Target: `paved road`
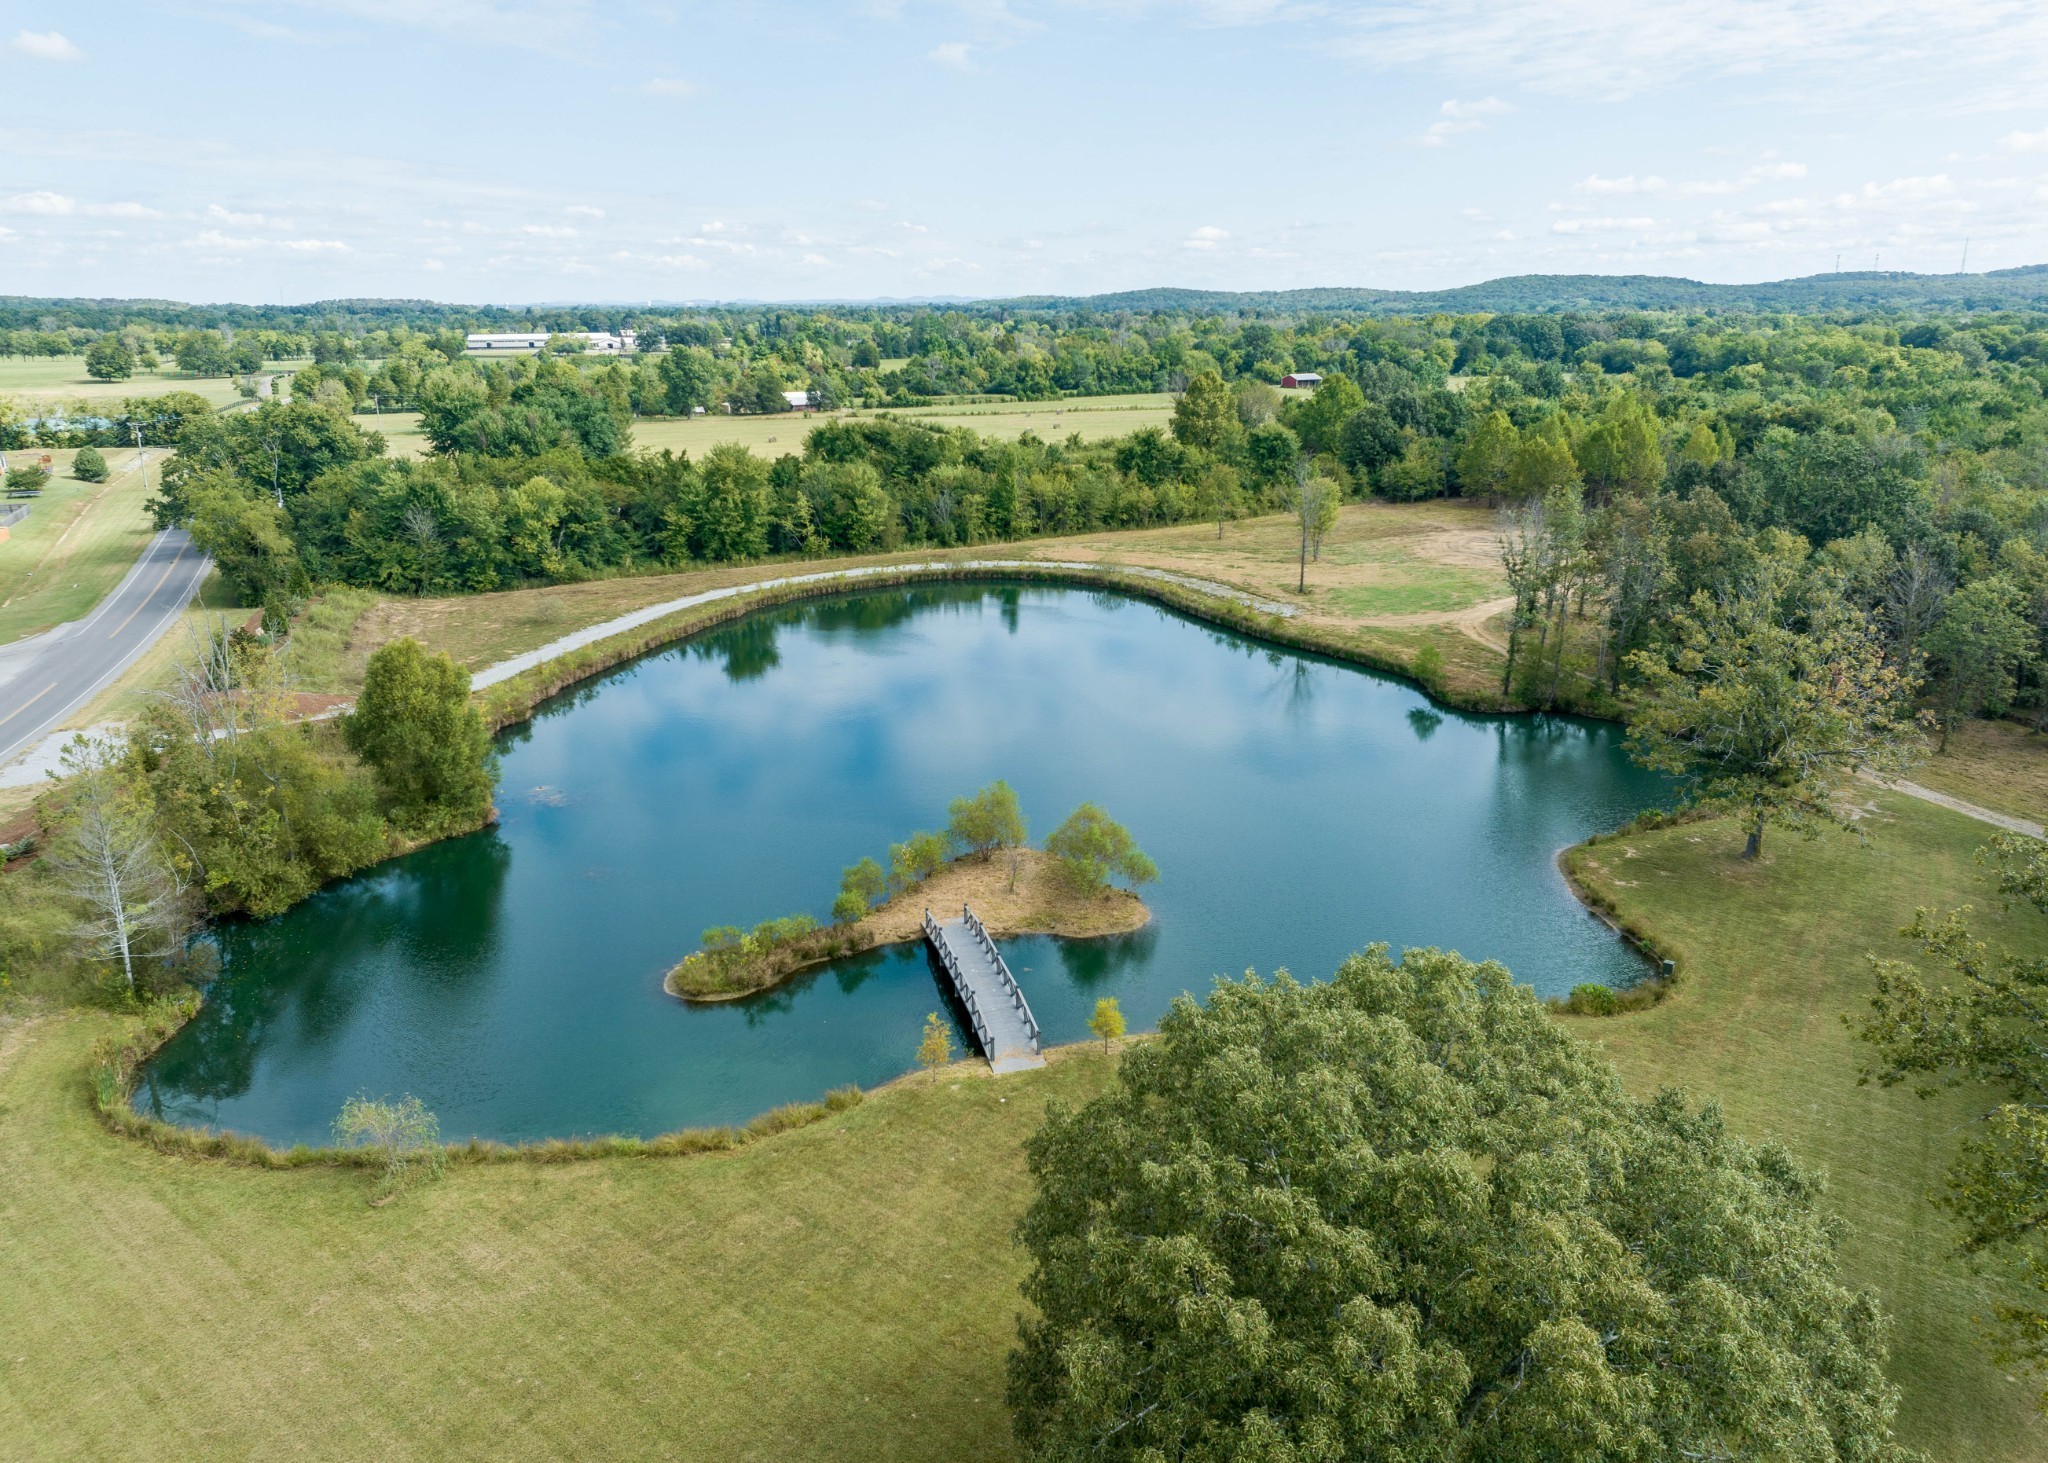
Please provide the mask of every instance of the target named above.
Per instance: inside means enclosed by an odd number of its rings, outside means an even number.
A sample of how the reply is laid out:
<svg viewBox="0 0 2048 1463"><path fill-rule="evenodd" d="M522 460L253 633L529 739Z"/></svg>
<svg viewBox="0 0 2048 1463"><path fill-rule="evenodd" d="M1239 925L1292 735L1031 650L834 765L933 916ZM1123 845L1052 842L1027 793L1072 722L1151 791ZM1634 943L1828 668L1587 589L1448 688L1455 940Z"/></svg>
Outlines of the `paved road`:
<svg viewBox="0 0 2048 1463"><path fill-rule="evenodd" d="M120 584L87 618L62 625L41 635L0 648L0 765L6 764L37 743L108 684L174 625L211 567L181 529L158 533Z"/></svg>

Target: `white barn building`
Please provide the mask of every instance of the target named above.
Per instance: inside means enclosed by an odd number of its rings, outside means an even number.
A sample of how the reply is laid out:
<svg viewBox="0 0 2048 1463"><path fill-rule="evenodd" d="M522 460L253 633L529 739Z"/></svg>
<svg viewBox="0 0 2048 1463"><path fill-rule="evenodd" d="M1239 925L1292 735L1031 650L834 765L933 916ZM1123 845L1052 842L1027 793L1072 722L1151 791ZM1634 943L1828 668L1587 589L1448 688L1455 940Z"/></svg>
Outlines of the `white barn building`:
<svg viewBox="0 0 2048 1463"><path fill-rule="evenodd" d="M625 330L615 334L610 332L529 332L471 333L466 336L466 349L471 352L539 351L557 333L585 340L587 354L631 354L637 350L636 331Z"/></svg>

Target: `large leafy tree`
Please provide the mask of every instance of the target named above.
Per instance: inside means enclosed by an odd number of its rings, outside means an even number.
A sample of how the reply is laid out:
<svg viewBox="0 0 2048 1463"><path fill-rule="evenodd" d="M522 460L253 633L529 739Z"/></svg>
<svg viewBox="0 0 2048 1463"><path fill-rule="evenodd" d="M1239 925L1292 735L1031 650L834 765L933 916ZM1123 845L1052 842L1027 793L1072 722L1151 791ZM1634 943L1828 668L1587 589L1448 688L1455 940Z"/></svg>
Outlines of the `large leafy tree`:
<svg viewBox="0 0 2048 1463"><path fill-rule="evenodd" d="M2014 671L2032 655L2036 644L2035 628L2029 623L2027 597L2008 577L1995 574L1967 585L1950 596L1921 642L1938 679L1937 705L1941 731L1939 750L1946 750L1954 724L1988 706L2009 705L2015 689Z"/></svg>
<svg viewBox="0 0 2048 1463"><path fill-rule="evenodd" d="M1027 1151L1037 1193L1018 1230L1032 1265L1008 1390L1017 1436L1031 1459L1331 1459L1480 1460L1767 1458L1890 1460L1904 1457L1889 1433L1896 1398L1882 1371L1881 1321L1872 1301L1843 1287L1819 1185L1781 1149L1731 1137L1715 1109L1693 1110L1676 1094L1632 1100L1597 1053L1558 1027L1502 967L1413 950L1398 965L1378 946L1348 961L1329 984L1222 982L1204 1007L1182 997L1152 1040L1126 1055L1112 1092L1075 1112L1055 1109Z"/></svg>
<svg viewBox="0 0 2048 1463"><path fill-rule="evenodd" d="M1692 806L1738 817L1747 831L1744 858L1757 857L1767 824L1778 824L1811 835L1824 825L1845 823L1834 797L1843 780L1861 770L1883 773L1901 769L1920 748L1910 715L1911 679L1889 663L1868 618L1848 606L1828 575L1806 564L1803 544L1774 533L1770 545L1745 574L1714 593L1702 591L1671 618L1666 645L1628 657L1641 686L1629 718L1629 748L1643 765L1680 776Z"/></svg>
<svg viewBox="0 0 2048 1463"><path fill-rule="evenodd" d="M374 769L381 790L392 806L395 822L423 832L474 824L490 807L494 766L487 727L469 700L469 675L444 654L432 654L408 636L379 647L367 662L363 690L342 729L349 746Z"/></svg>
<svg viewBox="0 0 2048 1463"><path fill-rule="evenodd" d="M1219 373L1210 369L1194 376L1175 404L1171 426L1174 437L1184 445L1216 451L1228 448L1243 434L1233 396Z"/></svg>
<svg viewBox="0 0 2048 1463"><path fill-rule="evenodd" d="M1878 1054L1868 1076L1887 1086L1910 1081L1924 1098L1943 1088L1968 1087L1997 1094L1951 1168L1939 1201L1960 1223L1965 1254L2013 1259L2032 1296L1995 1307L1998 1359L2048 1368L2048 959L1993 949L1973 936L1962 909L1940 917L1923 908L1906 934L1947 971L1948 980L1934 984L1908 961L1874 960L1877 991L1859 1034ZM2000 836L1987 852L2003 895L2048 916L2048 841L2015 834Z"/></svg>

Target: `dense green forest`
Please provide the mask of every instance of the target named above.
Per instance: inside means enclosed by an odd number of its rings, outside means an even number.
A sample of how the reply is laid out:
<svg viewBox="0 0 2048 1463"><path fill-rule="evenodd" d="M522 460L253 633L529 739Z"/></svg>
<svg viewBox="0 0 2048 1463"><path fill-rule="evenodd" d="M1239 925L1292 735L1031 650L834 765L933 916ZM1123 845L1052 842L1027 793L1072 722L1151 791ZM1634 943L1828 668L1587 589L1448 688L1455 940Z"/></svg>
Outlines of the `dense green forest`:
<svg viewBox="0 0 2048 1463"><path fill-rule="evenodd" d="M1623 693L1632 666L1696 600L1770 579L1788 607L1826 598L1867 619L1894 665L1922 677L1942 718L2021 706L2048 717L2040 638L2048 619L2048 314L1863 319L1616 312L1297 322L1161 317L1122 331L925 313L900 324L790 311L634 359L550 353L478 364L401 327L381 334L382 359L360 346L295 375L292 400L233 415L196 410L176 422L181 449L156 510L162 523L187 522L237 586L281 616L321 581L434 595L686 564L984 542L1108 527L1140 527L1294 508L1310 553L1339 500L1464 496L1506 509L1505 566L1517 598L1508 691L1526 703L1595 706ZM1179 391L1172 426L1108 442L1004 440L867 410L822 421L796 450L773 461L718 447L698 460L632 449L635 417L668 412L774 410L791 382L848 404L923 399L922 386L1162 386ZM396 461L353 418L370 390L419 410L434 456ZM1281 372L1315 368L1327 378L1314 394L1275 390Z"/></svg>

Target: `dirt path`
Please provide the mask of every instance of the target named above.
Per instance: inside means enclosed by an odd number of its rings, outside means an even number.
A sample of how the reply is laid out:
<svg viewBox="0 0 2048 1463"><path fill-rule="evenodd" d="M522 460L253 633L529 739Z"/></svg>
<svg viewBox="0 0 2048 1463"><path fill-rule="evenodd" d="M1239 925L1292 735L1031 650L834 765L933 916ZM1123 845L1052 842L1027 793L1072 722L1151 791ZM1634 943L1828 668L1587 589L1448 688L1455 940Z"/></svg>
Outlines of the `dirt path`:
<svg viewBox="0 0 2048 1463"><path fill-rule="evenodd" d="M1892 791L1917 798L1996 827L2038 838L2048 835L2042 824L2028 819L1997 812L1909 781L1880 778L1866 773L1862 774L1866 780Z"/></svg>
<svg viewBox="0 0 2048 1463"><path fill-rule="evenodd" d="M1515 600L1510 597L1490 601L1442 617L1444 623L1455 623L1460 633L1503 657L1507 656L1509 648L1507 644L1488 633L1485 625L1495 616L1513 608Z"/></svg>

